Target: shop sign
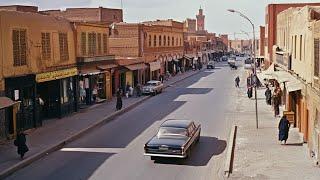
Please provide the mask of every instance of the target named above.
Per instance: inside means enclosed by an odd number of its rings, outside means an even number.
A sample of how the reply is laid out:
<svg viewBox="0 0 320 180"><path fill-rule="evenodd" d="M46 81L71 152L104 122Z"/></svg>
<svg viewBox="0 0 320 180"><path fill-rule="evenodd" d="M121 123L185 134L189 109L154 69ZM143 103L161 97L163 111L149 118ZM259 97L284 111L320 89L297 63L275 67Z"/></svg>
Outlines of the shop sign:
<svg viewBox="0 0 320 180"><path fill-rule="evenodd" d="M78 74L78 72L77 68L69 68L71 69L66 69L57 71L49 72L38 74L36 76L36 82L40 83L41 82L51 81L53 80L62 79L68 77L74 76Z"/></svg>

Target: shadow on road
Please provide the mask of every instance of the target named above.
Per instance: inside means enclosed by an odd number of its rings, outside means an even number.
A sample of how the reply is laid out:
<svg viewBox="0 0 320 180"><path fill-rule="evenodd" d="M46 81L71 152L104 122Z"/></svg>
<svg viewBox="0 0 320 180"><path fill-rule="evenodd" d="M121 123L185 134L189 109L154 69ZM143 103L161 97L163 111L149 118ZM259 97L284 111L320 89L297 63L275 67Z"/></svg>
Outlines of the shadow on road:
<svg viewBox="0 0 320 180"><path fill-rule="evenodd" d="M224 140L219 140L218 138L205 136L201 136L199 143L195 144L192 148L191 155L188 159L184 159L172 158L173 159L167 158L158 158L155 162L155 163L164 164L173 164L177 165L194 166L206 166L212 157L220 154L223 153L226 148L227 142Z"/></svg>

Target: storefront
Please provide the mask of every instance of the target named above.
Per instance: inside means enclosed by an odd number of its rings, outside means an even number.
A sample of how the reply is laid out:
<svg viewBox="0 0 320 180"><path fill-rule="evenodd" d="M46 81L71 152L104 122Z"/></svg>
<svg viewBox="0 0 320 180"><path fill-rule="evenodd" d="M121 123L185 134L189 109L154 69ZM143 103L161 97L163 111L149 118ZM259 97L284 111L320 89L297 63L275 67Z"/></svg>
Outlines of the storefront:
<svg viewBox="0 0 320 180"><path fill-rule="evenodd" d="M14 101L11 99L7 97L0 97L0 140L13 139L16 135L18 130L17 127L17 121L16 116L18 108L20 102Z"/></svg>
<svg viewBox="0 0 320 180"><path fill-rule="evenodd" d="M150 77L152 77L152 80L158 80L160 75L161 64L160 61L157 61L148 63L149 65L150 73Z"/></svg>
<svg viewBox="0 0 320 180"><path fill-rule="evenodd" d="M17 129L25 130L40 126L41 126L41 121L38 116L36 100L36 86L35 75L28 75L26 76L17 77L11 78L5 78L5 92L6 96L16 102L21 102L19 110L17 114ZM7 107L5 115L6 122L12 122L12 109Z"/></svg>
<svg viewBox="0 0 320 180"><path fill-rule="evenodd" d="M123 82L120 84L125 86L124 87L128 84L133 87L136 87L137 83L142 84L146 81L149 80L150 77L146 76L148 75L150 71L144 63L138 63L140 64L135 64L127 65L123 66L128 70L125 73L125 77L122 77L122 79L120 75L120 82ZM125 82L124 84L122 83Z"/></svg>
<svg viewBox="0 0 320 180"><path fill-rule="evenodd" d="M78 107L77 100L77 89L78 85L77 80L78 71L77 68L69 68L71 69L57 70L59 71L48 72L36 75L37 89L37 98L39 98L39 107L40 119L60 118L64 116L73 112L77 111Z"/></svg>

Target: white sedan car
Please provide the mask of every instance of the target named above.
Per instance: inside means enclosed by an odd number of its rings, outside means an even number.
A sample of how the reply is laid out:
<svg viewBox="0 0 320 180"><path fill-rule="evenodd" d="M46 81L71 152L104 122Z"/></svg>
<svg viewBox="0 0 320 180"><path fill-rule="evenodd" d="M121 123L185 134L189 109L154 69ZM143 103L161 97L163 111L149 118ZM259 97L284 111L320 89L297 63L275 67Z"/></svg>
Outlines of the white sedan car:
<svg viewBox="0 0 320 180"><path fill-rule="evenodd" d="M162 91L164 87L163 83L160 82L162 81L152 80L150 81L148 81L146 85L142 88L142 93L145 94L150 94L155 95L162 92Z"/></svg>

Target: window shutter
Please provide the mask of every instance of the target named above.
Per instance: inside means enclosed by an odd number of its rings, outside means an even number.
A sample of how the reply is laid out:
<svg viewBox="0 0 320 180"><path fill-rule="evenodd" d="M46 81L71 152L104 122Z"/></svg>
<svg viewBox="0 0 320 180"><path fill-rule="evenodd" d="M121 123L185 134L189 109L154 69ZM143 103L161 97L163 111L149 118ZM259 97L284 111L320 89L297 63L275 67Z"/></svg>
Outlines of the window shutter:
<svg viewBox="0 0 320 180"><path fill-rule="evenodd" d="M319 77L319 62L320 64L319 52L320 48L319 50L319 38L315 38L317 39L314 39L314 76L315 76Z"/></svg>

